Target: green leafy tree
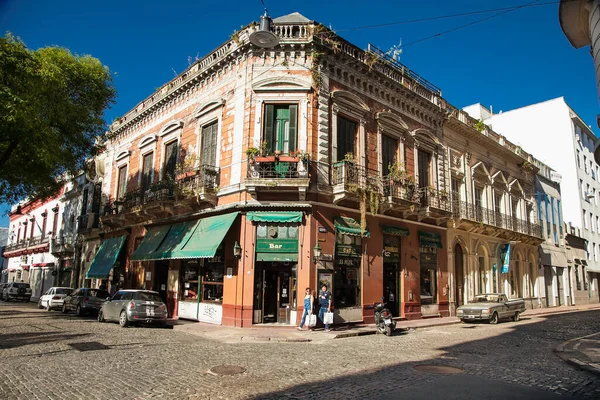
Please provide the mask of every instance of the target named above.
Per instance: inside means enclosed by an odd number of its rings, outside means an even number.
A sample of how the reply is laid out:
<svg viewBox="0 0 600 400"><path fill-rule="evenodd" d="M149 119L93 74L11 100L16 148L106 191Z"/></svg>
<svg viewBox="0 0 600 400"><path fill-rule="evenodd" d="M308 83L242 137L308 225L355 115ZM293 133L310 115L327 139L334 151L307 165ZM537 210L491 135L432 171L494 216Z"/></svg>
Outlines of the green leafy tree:
<svg viewBox="0 0 600 400"><path fill-rule="evenodd" d="M107 127L103 117L105 109L115 101L116 95L110 70L97 59L88 55L73 55L68 49L57 47L47 47L36 50L28 49L19 38L8 34L0 39L0 202L14 203L26 197L47 197L57 192L67 176L76 176L85 166L86 160L100 150L98 144Z"/></svg>

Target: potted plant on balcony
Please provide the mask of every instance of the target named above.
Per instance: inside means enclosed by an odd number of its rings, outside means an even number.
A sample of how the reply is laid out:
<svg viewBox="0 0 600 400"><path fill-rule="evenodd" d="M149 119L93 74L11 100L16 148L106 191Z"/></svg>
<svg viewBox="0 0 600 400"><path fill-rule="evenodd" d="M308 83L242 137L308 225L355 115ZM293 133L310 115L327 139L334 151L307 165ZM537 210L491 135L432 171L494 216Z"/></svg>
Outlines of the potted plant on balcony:
<svg viewBox="0 0 600 400"><path fill-rule="evenodd" d="M255 162L255 158L259 153L259 149L255 147L248 147L245 153L248 159L248 162L252 164Z"/></svg>
<svg viewBox="0 0 600 400"><path fill-rule="evenodd" d="M444 190L440 190L439 193L440 199L443 201L447 201L449 197L449 193L446 190L442 189Z"/></svg>

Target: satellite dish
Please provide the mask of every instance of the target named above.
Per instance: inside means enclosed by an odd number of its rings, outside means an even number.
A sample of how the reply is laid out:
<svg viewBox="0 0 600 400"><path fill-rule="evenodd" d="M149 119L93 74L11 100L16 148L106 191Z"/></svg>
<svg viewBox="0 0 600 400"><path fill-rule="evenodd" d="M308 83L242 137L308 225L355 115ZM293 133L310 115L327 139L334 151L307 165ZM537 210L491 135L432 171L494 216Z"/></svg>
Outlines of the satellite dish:
<svg viewBox="0 0 600 400"><path fill-rule="evenodd" d="M274 47L279 44L279 38L275 34L271 32L271 23L272 21L268 15L266 8L265 10L265 14L260 17L260 22L259 29L251 34L249 38L250 42L256 46L263 48L270 48Z"/></svg>

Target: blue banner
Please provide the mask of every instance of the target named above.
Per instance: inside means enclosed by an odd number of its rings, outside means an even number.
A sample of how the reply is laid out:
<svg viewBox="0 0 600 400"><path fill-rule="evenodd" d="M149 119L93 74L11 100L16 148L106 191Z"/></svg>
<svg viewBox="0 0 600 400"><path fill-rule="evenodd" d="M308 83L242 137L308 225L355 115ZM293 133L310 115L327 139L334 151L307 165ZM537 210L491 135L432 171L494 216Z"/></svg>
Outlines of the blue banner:
<svg viewBox="0 0 600 400"><path fill-rule="evenodd" d="M502 256L502 261L503 259L502 267L500 272L503 273L508 273L509 269L510 251L510 244L505 244L501 246Z"/></svg>

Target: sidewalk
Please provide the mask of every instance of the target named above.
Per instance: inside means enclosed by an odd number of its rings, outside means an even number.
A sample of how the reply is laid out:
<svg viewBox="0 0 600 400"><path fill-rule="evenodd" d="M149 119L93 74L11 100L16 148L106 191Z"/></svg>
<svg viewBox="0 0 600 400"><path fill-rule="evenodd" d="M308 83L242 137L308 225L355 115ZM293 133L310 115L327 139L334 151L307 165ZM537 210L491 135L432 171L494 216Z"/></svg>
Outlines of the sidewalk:
<svg viewBox="0 0 600 400"><path fill-rule="evenodd" d="M334 326L332 331L326 332L322 329L314 331L299 331L293 326L273 325L255 326L247 328L228 327L199 322L176 320L173 323L173 329L179 331L226 343L255 342L312 342L321 343L329 340L357 336L376 334L377 330L374 325L358 324ZM422 328L455 324L460 323L459 319L455 317L445 317L443 318L432 318L412 320L397 321L396 332ZM591 305L569 306L528 310L524 313L522 318L527 319L547 315L592 310L600 310L600 303ZM600 349L600 340L598 345Z"/></svg>

